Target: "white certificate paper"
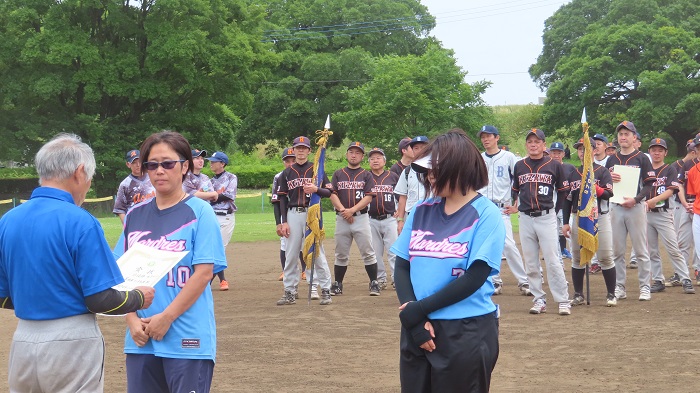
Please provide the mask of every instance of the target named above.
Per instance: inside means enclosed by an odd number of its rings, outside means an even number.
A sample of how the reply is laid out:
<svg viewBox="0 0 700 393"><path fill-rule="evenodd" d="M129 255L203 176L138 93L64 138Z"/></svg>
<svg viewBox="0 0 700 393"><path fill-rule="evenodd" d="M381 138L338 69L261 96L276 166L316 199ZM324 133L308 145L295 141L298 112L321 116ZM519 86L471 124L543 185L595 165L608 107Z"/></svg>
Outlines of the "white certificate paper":
<svg viewBox="0 0 700 393"><path fill-rule="evenodd" d="M639 184L640 172L640 168L622 165L613 165L613 172L621 175L621 181L613 184L613 197L610 198L610 202L616 203L620 204L624 202L624 197L634 198L637 194L637 189Z"/></svg>
<svg viewBox="0 0 700 393"><path fill-rule="evenodd" d="M154 287L189 251L175 252L159 250L136 243L127 250L117 261L119 267L125 282L112 288L122 291L128 291L140 286Z"/></svg>

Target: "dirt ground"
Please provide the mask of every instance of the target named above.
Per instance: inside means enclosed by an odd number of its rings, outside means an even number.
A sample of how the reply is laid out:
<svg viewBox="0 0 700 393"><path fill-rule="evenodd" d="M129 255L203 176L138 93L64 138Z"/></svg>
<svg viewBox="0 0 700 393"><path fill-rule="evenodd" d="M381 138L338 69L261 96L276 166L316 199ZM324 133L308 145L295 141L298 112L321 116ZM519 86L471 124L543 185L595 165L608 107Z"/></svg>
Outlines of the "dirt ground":
<svg viewBox="0 0 700 393"><path fill-rule="evenodd" d="M308 307L305 298L292 306L279 307L274 304L284 291L279 281L278 241L228 245L229 267L226 273L231 285L230 292L218 292L218 282L214 283L218 338L218 354L212 392L398 392L400 388L398 371L399 359L398 349L400 325L397 315L398 302L393 290L388 289L378 297L369 297L367 279L358 252L354 249L342 297L334 297L331 306L320 306L316 300ZM591 305L573 308L571 316L559 316L553 304L550 313L539 315L527 314L533 298L521 296L503 260L504 293L494 298L502 310L500 325L500 355L491 384L492 392L592 392L691 391L697 380L697 365L700 360L699 327L700 295L684 295L680 288L668 288L665 293L654 294L651 302L637 301L636 270L628 270L628 300L622 300L616 308L604 307L605 294L602 275L591 275ZM122 318L99 317L107 348L105 392L125 392L126 379L122 346L125 327ZM16 320L11 311L0 312L0 391L7 391L7 359ZM332 262L333 239L325 241L326 250ZM670 276L669 262L665 259L664 272Z"/></svg>

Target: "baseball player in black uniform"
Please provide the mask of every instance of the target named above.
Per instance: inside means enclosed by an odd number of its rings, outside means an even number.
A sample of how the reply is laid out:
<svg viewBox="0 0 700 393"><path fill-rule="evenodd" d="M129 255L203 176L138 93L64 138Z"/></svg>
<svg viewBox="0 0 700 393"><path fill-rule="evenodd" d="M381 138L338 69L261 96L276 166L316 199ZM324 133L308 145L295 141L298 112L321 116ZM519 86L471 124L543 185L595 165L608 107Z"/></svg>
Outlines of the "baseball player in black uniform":
<svg viewBox="0 0 700 393"><path fill-rule="evenodd" d="M671 196L679 191L679 184L675 164L668 165L664 161L668 149L665 139L655 138L650 142L648 150L652 160L652 166L655 172L656 180L651 191L647 196L647 234L652 278L651 293L664 291L666 286L662 270L662 263L660 255L658 238L661 238L670 257L674 270L674 275L670 278L670 282L680 282L685 293L694 294L695 290L692 285L689 275L687 263L679 249L673 219L673 214L669 204Z"/></svg>
<svg viewBox="0 0 700 393"><path fill-rule="evenodd" d="M563 159L565 155L565 148L563 142L553 142L549 149L551 157L563 165L565 175L567 179L576 169L572 164L564 163ZM572 255L567 248L567 241L562 231L563 225L565 221L563 221L563 214L562 210L557 211L558 222L559 240L561 256L568 259L572 259Z"/></svg>
<svg viewBox="0 0 700 393"><path fill-rule="evenodd" d="M510 211L519 211L520 237L526 271L531 291L534 297L534 304L530 311L533 315L546 312L546 294L543 289L539 253L541 249L547 268L548 283L554 300L559 304L559 315L570 315L571 307L568 295L568 284L560 257L554 195L558 194L557 199L561 204L569 189L562 165L552 158L544 156L545 144L545 134L541 129L531 129L526 136L526 145L528 156L515 164L512 190L513 205L506 208Z"/></svg>
<svg viewBox="0 0 700 393"><path fill-rule="evenodd" d="M401 157L390 169L391 172L395 173L400 176L407 166L410 165L413 160L413 153L410 145L412 138L407 137L402 139L399 143L398 147L399 153Z"/></svg>
<svg viewBox="0 0 700 393"><path fill-rule="evenodd" d="M284 286L284 296L278 300L277 305L288 305L295 304L300 277L299 268L295 261L301 249L305 233L305 227L307 219L307 211L312 193L316 193L323 198L331 196L330 183L325 175L321 187L317 187L313 182L314 171L313 162L307 161L310 153L310 141L307 137L301 136L294 139L293 147L295 156L295 163L290 167L284 170L279 179L279 187L277 192L280 205L281 221L277 229L278 234L287 238L286 246L287 246L283 280ZM320 305L327 305L332 303L330 294L331 276L322 244L315 262L315 273L312 288L320 284L322 289L321 294ZM309 274L306 281L310 280Z"/></svg>
<svg viewBox="0 0 700 393"><path fill-rule="evenodd" d="M621 181L620 174L614 172L614 165L622 165L640 168L639 182L643 187L637 186L637 193L635 197L625 197L623 204L611 203L611 216L613 232L613 251L617 277L617 287L615 293L617 299L626 299L626 268L625 264L626 240L629 233L638 264L638 272L640 293L639 301L651 300L650 283L650 270L649 253L647 247L647 228L646 205L640 202L650 193L656 178L651 162L648 157L634 147L638 135L634 124L629 121L622 121L616 129L620 151L609 157L605 166L610 170L613 183Z"/></svg>
<svg viewBox="0 0 700 393"><path fill-rule="evenodd" d="M594 162L595 191L597 200L598 232L598 249L597 253L607 291L606 306L612 307L617 305L617 300L614 294L616 286L616 271L613 260L612 251L612 230L607 201L612 195L612 179L608 169ZM571 305L582 305L586 302L583 293L583 282L585 274L585 266L580 266L580 246L578 242L578 208L580 191L583 174L583 164L569 175L570 192L562 207L564 224L563 229L563 234L571 239L572 261L572 281L574 288L574 295ZM573 145L582 163L583 163L585 153L583 139ZM591 145L596 147L592 150L593 155L597 154L602 146L596 146L595 141L591 138Z"/></svg>
<svg viewBox="0 0 700 393"><path fill-rule="evenodd" d="M398 180L399 175L393 172L385 170L386 158L383 150L377 147L373 147L368 154L373 181L372 192L376 193L369 206L369 219L372 232L372 242L377 262L377 278L382 290L386 288L387 282L387 273L383 258L384 251L387 250L387 260L389 264L392 283L394 282L394 271L395 255L388 251L397 238L397 222L394 216L395 210L394 187Z"/></svg>
<svg viewBox="0 0 700 393"><path fill-rule="evenodd" d="M335 247L335 262L334 266L335 280L331 287L331 295L341 295L343 291L343 280L348 266L350 249L353 239L356 241L364 262L366 270L370 280L369 289L371 296L380 296L380 286L377 280L377 261L373 247L367 207L375 194L372 190L374 182L371 173L360 167L365 151L364 145L359 142L352 142L347 150L346 155L348 166L334 172L331 181L333 191L330 199L336 211Z"/></svg>

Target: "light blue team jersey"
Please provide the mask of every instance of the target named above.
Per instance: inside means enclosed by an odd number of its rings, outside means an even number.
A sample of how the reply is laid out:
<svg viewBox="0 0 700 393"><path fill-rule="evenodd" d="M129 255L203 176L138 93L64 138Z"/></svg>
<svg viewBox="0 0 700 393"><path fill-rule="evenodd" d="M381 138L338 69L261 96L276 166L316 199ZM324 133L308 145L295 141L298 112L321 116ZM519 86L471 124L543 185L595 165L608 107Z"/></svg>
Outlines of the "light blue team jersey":
<svg viewBox="0 0 700 393"><path fill-rule="evenodd" d="M138 243L163 250L176 251L190 251L172 270L155 285L155 295L152 305L147 309L136 312L140 318L149 317L162 312L175 298L180 292L193 272L196 264L214 264L214 273L224 270L227 265L219 225L213 210L209 203L195 197L189 197L172 207L160 211L157 207L155 198L134 207L126 216L124 230L115 248L114 254L119 257L133 244ZM124 352L128 354L152 354L159 357L189 359L208 359L215 360L216 350L216 329L214 315L213 299L209 285L192 306L173 322L162 341L149 340L145 347L138 347L134 342L127 327Z"/></svg>
<svg viewBox="0 0 700 393"><path fill-rule="evenodd" d="M492 202L480 195L452 215L445 215L443 198L431 198L418 204L408 218L403 230L391 249L392 253L410 262L410 276L416 298L420 300L436 293L463 274L475 260L482 260L491 267L490 275L497 275L500 271L501 257L505 241L505 230L500 211ZM494 290L491 280L486 280L482 287L466 299L429 314L429 318L451 320L480 316L495 311L497 306L490 300Z"/></svg>

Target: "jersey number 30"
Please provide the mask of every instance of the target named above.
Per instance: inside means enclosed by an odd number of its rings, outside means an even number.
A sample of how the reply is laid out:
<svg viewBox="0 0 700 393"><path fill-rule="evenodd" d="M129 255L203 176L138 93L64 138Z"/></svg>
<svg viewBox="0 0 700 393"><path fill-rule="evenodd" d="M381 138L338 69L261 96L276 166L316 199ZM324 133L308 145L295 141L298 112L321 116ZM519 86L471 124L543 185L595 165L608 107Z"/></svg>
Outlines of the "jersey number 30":
<svg viewBox="0 0 700 393"><path fill-rule="evenodd" d="M542 185L538 186L538 194L541 195L548 195L550 187L549 186L545 186Z"/></svg>

